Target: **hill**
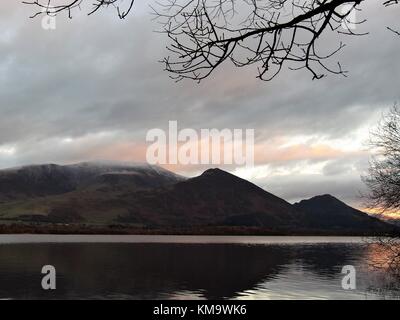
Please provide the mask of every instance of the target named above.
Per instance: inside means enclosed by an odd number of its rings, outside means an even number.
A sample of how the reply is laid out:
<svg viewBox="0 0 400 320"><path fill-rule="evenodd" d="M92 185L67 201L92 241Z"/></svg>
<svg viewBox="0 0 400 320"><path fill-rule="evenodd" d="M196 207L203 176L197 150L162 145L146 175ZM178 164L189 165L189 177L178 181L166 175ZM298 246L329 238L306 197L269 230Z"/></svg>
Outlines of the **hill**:
<svg viewBox="0 0 400 320"><path fill-rule="evenodd" d="M361 211L351 207L331 195L327 194L325 195L315 196L315 197L295 203L294 206L298 211L302 213L302 220L307 229L320 229L341 232L354 232L359 233L368 230L374 230L377 232L385 232L392 227L386 223Z"/></svg>

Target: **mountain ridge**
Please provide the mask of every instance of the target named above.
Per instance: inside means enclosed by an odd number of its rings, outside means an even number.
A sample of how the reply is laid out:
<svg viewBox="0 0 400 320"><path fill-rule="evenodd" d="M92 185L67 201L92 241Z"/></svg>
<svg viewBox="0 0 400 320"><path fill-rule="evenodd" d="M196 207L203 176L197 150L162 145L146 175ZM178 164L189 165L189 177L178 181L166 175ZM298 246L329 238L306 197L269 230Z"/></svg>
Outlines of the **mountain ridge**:
<svg viewBox="0 0 400 320"><path fill-rule="evenodd" d="M218 168L212 168L205 171L197 177L187 178L177 175L163 168L140 164L85 162L76 164L62 166L54 164L36 165L4 170L0 170L0 224L34 224L37 228L51 224L86 225L108 227L117 225L121 228L134 228L138 230L158 229L161 233L166 230L193 230L219 228L246 230L268 234L322 234L344 234L387 233L394 227L349 206L330 195L321 195L292 204L246 180Z"/></svg>

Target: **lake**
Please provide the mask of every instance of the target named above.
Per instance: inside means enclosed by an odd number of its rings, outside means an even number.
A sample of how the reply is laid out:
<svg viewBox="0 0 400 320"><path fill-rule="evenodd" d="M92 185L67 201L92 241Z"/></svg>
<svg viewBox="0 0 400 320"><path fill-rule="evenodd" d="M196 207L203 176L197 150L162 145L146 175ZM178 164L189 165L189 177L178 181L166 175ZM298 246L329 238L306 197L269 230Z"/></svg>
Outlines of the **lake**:
<svg viewBox="0 0 400 320"><path fill-rule="evenodd" d="M371 269L371 264L379 253L374 246L361 238L347 237L268 237L228 236L142 236L12 235L0 235L0 299L398 299L400 295L400 282L383 270ZM43 290L41 286L43 265L53 265L57 272L57 290ZM343 290L341 283L344 276L341 272L344 265L353 265L356 271L356 290Z"/></svg>

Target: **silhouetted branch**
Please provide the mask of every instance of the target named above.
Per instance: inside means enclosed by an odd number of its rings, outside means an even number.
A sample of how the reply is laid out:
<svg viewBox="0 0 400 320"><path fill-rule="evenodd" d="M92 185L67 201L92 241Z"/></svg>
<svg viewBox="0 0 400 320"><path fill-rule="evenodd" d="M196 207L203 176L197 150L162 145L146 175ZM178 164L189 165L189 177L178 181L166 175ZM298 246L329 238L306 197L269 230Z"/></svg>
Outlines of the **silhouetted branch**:
<svg viewBox="0 0 400 320"><path fill-rule="evenodd" d="M258 68L258 79L271 80L280 72L286 63L291 70L307 69L315 79L320 79L327 73L345 75L346 72L338 61L333 67L326 62L346 45L339 41L337 48L326 54L322 54L318 47L318 41L324 32L332 31L349 35L359 35L348 29L341 29L345 24L358 23L349 20L351 12L364 0L312 0L304 1L274 0L266 1L248 0L240 2L233 0L221 0L216 2L204 0L170 0L166 3L158 3L158 9L153 9L171 42L168 48L171 54L163 60L168 71L172 73L176 80L187 78L200 81L208 76L225 61L231 61L235 66L240 67L257 64ZM347 9L343 7L344 3L350 5Z"/></svg>
<svg viewBox="0 0 400 320"><path fill-rule="evenodd" d="M399 4L399 0L388 0L384 2L384 6L389 6L397 4Z"/></svg>
<svg viewBox="0 0 400 320"><path fill-rule="evenodd" d="M50 15L56 15L62 12L66 12L71 19L72 17L72 11L75 9L80 9L83 4L89 2L85 0L35 0L33 1L23 1L24 4L31 5L38 7L40 10L31 16L33 18L39 15L45 14ZM101 8L107 8L111 6L115 8L117 11L119 18L123 19L129 14L133 7L134 0L128 0L124 2L128 5L124 5L125 10L121 9L124 0L93 0L92 7L88 13L89 16L95 13Z"/></svg>
<svg viewBox="0 0 400 320"><path fill-rule="evenodd" d="M387 29L399 36L400 36L400 31L394 30L393 28L389 27L387 27Z"/></svg>

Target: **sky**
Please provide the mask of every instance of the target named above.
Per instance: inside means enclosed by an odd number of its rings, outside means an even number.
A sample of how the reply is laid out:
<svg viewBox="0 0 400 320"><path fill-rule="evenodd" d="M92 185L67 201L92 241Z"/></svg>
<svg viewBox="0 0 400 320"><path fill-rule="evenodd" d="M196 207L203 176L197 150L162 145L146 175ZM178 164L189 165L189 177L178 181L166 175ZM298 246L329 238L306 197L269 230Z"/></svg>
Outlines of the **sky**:
<svg viewBox="0 0 400 320"><path fill-rule="evenodd" d="M367 170L370 153L366 144L370 131L377 123L383 113L400 100L399 82L400 66L398 59L400 39L385 28L398 26L398 9L384 9L378 1L367 0L362 12L357 13L357 19L369 19L359 28L360 32L369 31L368 35L361 37L342 36L347 46L333 61L340 60L349 73L347 78L333 75L314 81L306 71L284 71L270 83L256 79L256 70L252 68L238 69L228 63L199 84L190 80L177 83L171 80L160 61L166 54L167 38L163 35L155 32L159 27L150 13L149 2L138 3L129 17L121 22L111 9L89 17L82 12L76 12L72 20L59 15L55 30L43 30L40 18L29 19L34 9L14 0L5 0L1 2L0 19L0 168L39 163L58 163L63 164L95 160L145 161L146 146L146 132L154 127L167 129L169 120L177 120L179 128L219 128L255 129L255 167L231 167L226 169L291 202L321 194L329 193L354 206L363 207L363 201L359 194L366 191L360 177ZM168 168L186 176L197 176L205 167L179 165ZM325 48L337 46L335 39L323 39Z"/></svg>

